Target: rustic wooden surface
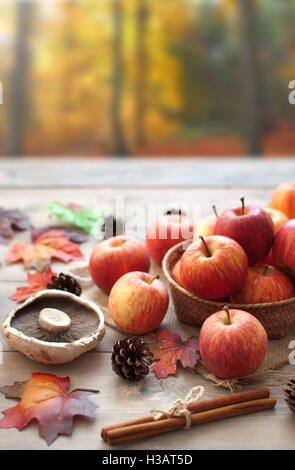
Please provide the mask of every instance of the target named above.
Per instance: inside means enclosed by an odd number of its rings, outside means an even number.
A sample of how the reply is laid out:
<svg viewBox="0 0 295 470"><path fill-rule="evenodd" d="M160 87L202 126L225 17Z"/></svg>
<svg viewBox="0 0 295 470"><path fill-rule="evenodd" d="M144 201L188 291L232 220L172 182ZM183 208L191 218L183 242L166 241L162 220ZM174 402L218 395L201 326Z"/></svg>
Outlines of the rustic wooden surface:
<svg viewBox="0 0 295 470"><path fill-rule="evenodd" d="M216 203L219 210L235 204L243 194L249 203L267 205L273 186L281 181L295 179L295 163L289 160L248 161L220 160L210 161L184 160L185 166L181 171L182 163L172 160L145 162L67 161L41 162L37 160L25 161L0 161L1 206L9 208L17 207L29 214L34 226L57 222L48 216L47 203L52 199L63 202L71 201L100 207L104 202L113 205L116 197L124 198L125 204L159 202L177 207L194 202L201 204L200 217L210 213L210 204ZM100 389L100 393L89 398L99 405L95 420L76 419L72 437L60 436L49 449L109 449L100 439L101 426L148 414L150 408L168 405L178 397L184 397L191 387L198 384L206 385L206 399L230 392L212 387L198 375L181 369L177 376L159 382L151 373L142 383L134 384L123 381L112 372L110 362L111 346L122 335L108 326L106 336L95 351L88 353L68 365L48 366L33 362L4 344L0 372L0 383L5 384L28 379L32 372L48 372L64 376L69 375L74 386ZM130 449L294 449L295 418L284 403L280 384L271 387L271 395L278 399L276 409L251 415L203 425L188 431L179 431L123 447ZM27 274L19 263L8 267L3 260L9 247L0 245L0 297L1 303L0 318L16 305L8 298L16 287L23 284ZM16 429L0 430L0 449L48 449L44 440L39 438L37 426L35 422L20 433ZM0 395L0 411L16 403ZM97 241L93 240L81 246L86 258ZM280 370L293 375L295 366L287 365ZM57 271L66 268L62 263L53 263L53 269ZM143 238L144 230L143 225L136 235ZM16 239L26 238L28 234L19 234ZM132 226L129 233L134 233Z"/></svg>

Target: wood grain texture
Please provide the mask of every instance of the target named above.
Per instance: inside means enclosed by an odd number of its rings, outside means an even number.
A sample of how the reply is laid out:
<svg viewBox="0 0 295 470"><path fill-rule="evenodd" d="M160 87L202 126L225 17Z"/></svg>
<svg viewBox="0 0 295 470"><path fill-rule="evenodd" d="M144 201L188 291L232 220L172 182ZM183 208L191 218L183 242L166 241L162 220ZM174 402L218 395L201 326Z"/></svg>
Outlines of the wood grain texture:
<svg viewBox="0 0 295 470"><path fill-rule="evenodd" d="M10 208L16 207L27 213L36 227L56 223L56 218L49 216L47 201L74 202L111 210L115 206L116 198L130 206L129 219L139 203L143 207L136 232L133 222L129 224L127 234L143 238L148 220L146 210L149 204L161 203L166 208L179 207L191 209L191 204L199 205L197 220L211 213L211 205L215 203L219 211L238 202L241 196L245 196L247 202L263 205L268 203L273 186L284 180L295 179L295 163L291 160L259 160L254 162L250 160L223 160L207 159L137 161L51 160L34 161L0 160L0 185L1 205ZM206 385L206 399L229 392L212 386L198 375L181 369L178 376L159 381L151 374L140 384L127 383L115 375L111 370L110 353L112 345L122 334L111 328L107 328L106 336L95 351L86 354L69 364L54 366L38 364L4 346L3 361L0 365L0 383L5 384L28 379L32 372L48 372L71 377L73 387L99 388L102 392L89 398L99 405L95 420L76 419L73 437L60 436L50 449L105 449L109 448L100 440L100 431L102 426L145 415L151 408L169 406L177 397L184 397L191 387L198 384ZM295 416L289 411L282 398L281 385L271 387L271 395L278 399L277 409L200 426L187 432L181 431L129 445L126 449L294 449ZM5 254L10 247L0 245L0 319L16 305L9 298L18 285L23 285L27 275L21 264L5 265ZM33 424L20 433L16 429L0 430L0 449L48 449L45 441L39 438L37 426ZM176 319L169 315L163 324L173 331L181 331ZM86 259L98 240L93 239L81 246ZM16 403L0 396L0 411ZM58 272L67 270L68 265L54 262L51 268ZM190 326L180 332L186 337L196 334ZM29 233L19 233L13 241L24 239L29 240ZM293 374L294 366L288 365L280 370ZM270 384L259 383L251 388Z"/></svg>
<svg viewBox="0 0 295 470"><path fill-rule="evenodd" d="M273 186L284 180L294 180L295 172L295 159L278 158L259 159L241 158L186 158L180 155L178 158L130 159L125 160L112 158L105 159L73 158L64 159L56 158L28 159L20 161L13 159L0 159L0 185L8 187L72 187L125 185L126 186L206 186L218 185L225 186L241 185L260 186Z"/></svg>
<svg viewBox="0 0 295 470"><path fill-rule="evenodd" d="M205 398L213 398L229 392L210 386L200 376L181 369L177 378L171 377L165 380L159 381L151 374L140 384L129 383L115 375L111 370L109 353L88 353L68 365L50 366L37 364L17 352L4 353L3 363L0 368L1 384L11 384L16 378L21 381L29 378L32 372L54 373L60 376L70 376L72 389L78 387L100 389L100 394L90 396L90 400L99 405L95 420L90 420L75 418L73 437L61 436L51 445L49 449L106 449L110 448L100 439L100 430L104 426L146 415L151 408L166 407L179 397L184 397L193 385L201 384L205 386ZM177 450L188 449L294 449L295 418L284 402L280 386L271 388L271 396L277 398L278 402L275 409L198 426L188 431L180 431L124 446L123 449L173 449ZM32 424L21 432L15 429L5 430L0 428L0 449L48 449L45 441L39 437L36 424ZM0 395L0 409L2 410L14 405L16 401L6 399ZM293 371L292 366L286 366L284 370Z"/></svg>

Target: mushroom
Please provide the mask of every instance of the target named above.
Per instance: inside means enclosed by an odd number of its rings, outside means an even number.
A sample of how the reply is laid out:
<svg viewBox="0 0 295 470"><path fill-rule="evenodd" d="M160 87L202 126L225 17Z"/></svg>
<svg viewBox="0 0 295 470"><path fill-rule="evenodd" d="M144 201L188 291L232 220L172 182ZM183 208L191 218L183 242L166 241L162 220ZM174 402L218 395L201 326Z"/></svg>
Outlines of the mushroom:
<svg viewBox="0 0 295 470"><path fill-rule="evenodd" d="M57 290L46 290L38 292L35 296L28 299L5 317L2 323L2 336L10 346L36 361L49 364L57 364L69 362L78 357L85 352L95 348L105 334L104 317L100 308L92 302L82 297L82 298L68 292Z"/></svg>

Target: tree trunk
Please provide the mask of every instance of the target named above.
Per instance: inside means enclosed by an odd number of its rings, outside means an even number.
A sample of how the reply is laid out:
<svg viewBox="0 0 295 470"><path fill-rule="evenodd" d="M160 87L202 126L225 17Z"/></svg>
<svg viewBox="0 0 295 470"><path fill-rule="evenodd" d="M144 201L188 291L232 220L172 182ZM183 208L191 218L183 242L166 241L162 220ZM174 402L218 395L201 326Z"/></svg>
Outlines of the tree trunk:
<svg viewBox="0 0 295 470"><path fill-rule="evenodd" d="M137 148L145 143L144 126L144 122L146 102L146 85L147 63L146 45L145 43L147 19L148 12L146 2L146 0L137 0L136 21L136 68L135 91L135 144Z"/></svg>
<svg viewBox="0 0 295 470"><path fill-rule="evenodd" d="M121 116L122 92L122 80L123 76L122 63L122 40L123 4L123 0L113 0L113 22L114 28L113 51L113 67L112 90L111 115L112 141L112 154L115 156L122 157L127 155L127 151L124 140L122 127Z"/></svg>
<svg viewBox="0 0 295 470"><path fill-rule="evenodd" d="M28 80L28 68L29 58L28 41L30 29L30 22L32 10L32 2L28 0L26 1L20 1L16 2L16 35L14 51L14 64L12 72L11 81L9 101L9 126L8 149L8 154L14 156L20 156L24 155L25 125L27 118L27 93L29 85Z"/></svg>
<svg viewBox="0 0 295 470"><path fill-rule="evenodd" d="M245 106L247 145L247 152L252 157L258 156L261 152L261 127L259 79L259 66L257 54L257 33L256 16L255 12L256 4L256 0L239 0L241 21L242 41L242 54L244 65L245 95Z"/></svg>

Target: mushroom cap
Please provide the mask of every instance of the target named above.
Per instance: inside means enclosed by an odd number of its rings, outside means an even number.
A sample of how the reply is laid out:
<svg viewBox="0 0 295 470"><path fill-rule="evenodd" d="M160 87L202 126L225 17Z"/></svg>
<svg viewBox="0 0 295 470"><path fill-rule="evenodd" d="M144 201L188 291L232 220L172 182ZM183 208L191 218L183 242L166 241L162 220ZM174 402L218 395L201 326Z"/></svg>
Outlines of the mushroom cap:
<svg viewBox="0 0 295 470"><path fill-rule="evenodd" d="M69 362L78 357L85 352L92 350L102 339L105 333L104 318L102 311L96 304L83 297L79 297L68 292L53 289L38 292L35 296L28 299L21 305L6 315L2 323L2 335L6 342L13 348L21 352L31 359L41 363L52 364L59 364ZM86 332L81 337L77 338L75 336L68 341L63 341L63 336L57 337L57 341L40 339L32 326L32 335L28 334L25 327L22 328L22 318L31 316L33 322L38 318L40 309L46 307L56 307L59 303L64 303L67 309L66 313L71 317L73 309L76 316L76 324L80 325L81 329L86 328ZM88 316L90 319L87 332L87 322ZM81 310L81 320L79 314L79 310Z"/></svg>

